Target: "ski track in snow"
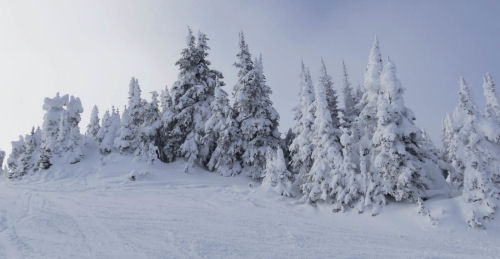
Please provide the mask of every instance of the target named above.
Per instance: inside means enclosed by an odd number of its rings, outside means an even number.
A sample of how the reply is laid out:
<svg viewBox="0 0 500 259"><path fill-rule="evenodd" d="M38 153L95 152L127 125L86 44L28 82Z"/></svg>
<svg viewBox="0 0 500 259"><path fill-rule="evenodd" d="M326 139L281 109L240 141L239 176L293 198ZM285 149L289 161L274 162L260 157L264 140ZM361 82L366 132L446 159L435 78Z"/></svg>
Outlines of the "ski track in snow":
<svg viewBox="0 0 500 259"><path fill-rule="evenodd" d="M2 180L0 184L0 258L319 258L323 257L350 258L496 258L500 252L500 222L495 220L487 224L487 230L474 230L467 228L460 211L460 206L456 199L437 199L426 204L433 215L439 218L438 226L433 226L426 218L416 214L416 205L391 205L386 207L379 216L371 217L368 213L358 214L354 211L334 214L328 206L322 205L315 207L305 204L298 204L295 199L286 199L247 184L251 181L244 177L220 177L195 168L190 174L183 174L183 162L164 165L160 164L148 167L148 174L134 182L127 181L128 172L143 165L122 161L117 169L109 163L101 168L91 167L93 172L70 178L61 173L47 172L48 176L14 182ZM76 166L75 171L82 172Z"/></svg>

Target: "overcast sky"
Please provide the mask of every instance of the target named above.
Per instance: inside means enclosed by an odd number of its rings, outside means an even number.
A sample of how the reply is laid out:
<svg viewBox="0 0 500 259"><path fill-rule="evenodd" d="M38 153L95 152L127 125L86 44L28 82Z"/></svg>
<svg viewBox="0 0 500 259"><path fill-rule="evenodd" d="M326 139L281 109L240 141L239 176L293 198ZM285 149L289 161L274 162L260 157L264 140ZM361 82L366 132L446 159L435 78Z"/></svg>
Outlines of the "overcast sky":
<svg viewBox="0 0 500 259"><path fill-rule="evenodd" d="M464 75L480 108L484 105L481 86L483 73L490 72L500 83L500 1L244 1L1 1L0 3L0 110L3 117L0 128L0 148L10 151L10 141L17 139L18 134L27 134L33 125L41 125L43 115L42 106L44 97L67 93L81 97L85 110L80 127L84 132L92 105L97 104L101 112L115 105L121 108L126 102L130 76L137 77L145 95L149 100L149 92L171 86L177 77L177 69L174 64L184 45L188 26L208 34L211 51L209 57L214 69L223 72L228 89L234 86L236 71L233 65L237 48L238 31L244 31L252 53L263 55L265 73L273 92L272 99L281 116L281 131L293 125L291 108L298 102L298 80L301 59L310 67L314 78L318 76L320 57L324 58L331 74L340 88L341 61L345 60L354 84L361 80L374 34L379 36L383 57L389 56L397 65L399 78L406 89L405 102L417 116L417 125L427 130L435 141L439 142L441 120L445 113L452 110L457 102L458 76Z"/></svg>

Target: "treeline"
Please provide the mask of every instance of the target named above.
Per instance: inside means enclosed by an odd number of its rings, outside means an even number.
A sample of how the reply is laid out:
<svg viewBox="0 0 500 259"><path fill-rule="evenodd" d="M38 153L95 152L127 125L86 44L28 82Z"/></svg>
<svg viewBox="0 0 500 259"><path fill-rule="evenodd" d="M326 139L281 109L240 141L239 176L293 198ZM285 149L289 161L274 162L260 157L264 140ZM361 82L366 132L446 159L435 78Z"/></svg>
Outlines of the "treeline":
<svg viewBox="0 0 500 259"><path fill-rule="evenodd" d="M392 60L383 60L377 38L371 48L362 85L355 87L351 84L346 66L343 62L343 75L338 92L323 60L317 83L313 83L312 75L305 65L301 65L299 102L294 110L295 126L282 138L278 130L279 116L270 98L272 92L266 81L262 57L253 58L243 34L239 34L239 51L236 55L237 83L233 88L231 101L225 91L222 73L212 68L208 56L208 37L201 32L195 37L189 29L186 46L176 64L179 69L178 79L170 89L166 87L159 93L153 92L150 100L143 99L138 81L135 77L130 80L128 103L121 112L113 107L100 118L98 109L94 106L85 135L81 134L78 126L83 110L79 98L65 95L45 99L43 108L46 112L42 128L37 128L12 143L12 151L7 161L8 168L6 174L10 179L20 178L28 174L39 173L56 164L74 164L85 158L85 148L96 146L103 157L112 152L134 156L137 160L171 162L182 157L186 162L185 172L195 164L225 176L244 174L283 195L300 197L303 202L331 204L334 212L354 209L361 213L369 209L374 216L388 201L417 203L422 207L423 201L439 193L447 195L450 189L458 189L468 203L474 205L468 217L468 224L475 227L483 225L485 220L493 216L500 193L500 107L494 84L490 75L485 76L483 87L487 103L486 112L477 111L464 80L460 80L459 103L454 112L443 120L443 150L437 149L424 131L415 125L415 116L403 101L404 89L397 77L396 66Z"/></svg>

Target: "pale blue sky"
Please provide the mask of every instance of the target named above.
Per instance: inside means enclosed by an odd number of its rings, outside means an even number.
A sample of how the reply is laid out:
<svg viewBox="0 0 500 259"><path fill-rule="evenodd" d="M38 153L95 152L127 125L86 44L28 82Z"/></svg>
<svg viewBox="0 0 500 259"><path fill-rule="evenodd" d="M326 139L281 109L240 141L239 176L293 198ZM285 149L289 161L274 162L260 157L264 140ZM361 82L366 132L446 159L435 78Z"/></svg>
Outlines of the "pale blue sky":
<svg viewBox="0 0 500 259"><path fill-rule="evenodd" d="M379 36L383 56L395 61L399 72L398 76L407 90L405 96L406 103L416 113L418 126L425 128L438 143L440 132L440 120L457 102L457 82L460 75L465 76L479 105L483 105L481 78L485 72L490 72L500 83L500 1L381 1L0 1L0 73L3 85L0 95L0 109L4 117L0 133L0 148L10 150L9 142L28 132L32 125L41 125L43 97L55 95L56 91L80 96L84 105L82 132L86 125L92 105L97 104L102 112L113 105L121 107L125 104L129 79L132 75L138 77L144 93L163 88L165 84L172 85L177 76L177 69L174 65L184 44L187 26L205 32L210 38L210 58L214 68L223 72L228 87L234 86L236 71L233 66L237 49L237 35L242 29L246 34L252 54L263 54L265 73L274 92L272 98L281 116L282 130L293 125L291 108L298 102L298 79L301 59L310 67L315 79L318 75L320 56L324 58L335 81L339 87L342 59L348 64L353 84L361 80L369 50L375 34Z"/></svg>

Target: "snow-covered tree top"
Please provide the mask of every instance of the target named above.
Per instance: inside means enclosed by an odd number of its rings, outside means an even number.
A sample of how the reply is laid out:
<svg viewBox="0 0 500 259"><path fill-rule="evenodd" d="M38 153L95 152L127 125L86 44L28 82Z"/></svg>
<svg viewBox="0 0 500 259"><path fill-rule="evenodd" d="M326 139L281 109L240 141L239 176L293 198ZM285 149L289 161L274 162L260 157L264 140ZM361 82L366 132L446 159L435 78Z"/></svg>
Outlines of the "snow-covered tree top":
<svg viewBox="0 0 500 259"><path fill-rule="evenodd" d="M364 78L364 86L366 90L375 90L375 91L379 88L378 79L380 75L383 68L382 64L383 64L379 43L377 36L376 35L369 55L367 66Z"/></svg>
<svg viewBox="0 0 500 259"><path fill-rule="evenodd" d="M500 107L499 98L496 91L495 86L495 84L492 78L490 73L486 73L486 74L483 78L483 85L484 95L486 99L486 116L490 118L495 118L496 120L500 120Z"/></svg>
<svg viewBox="0 0 500 259"><path fill-rule="evenodd" d="M460 76L459 83L459 106L465 114L470 115L476 114L476 107L473 101L470 90L464 78Z"/></svg>

